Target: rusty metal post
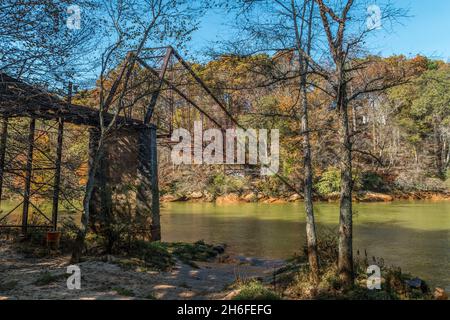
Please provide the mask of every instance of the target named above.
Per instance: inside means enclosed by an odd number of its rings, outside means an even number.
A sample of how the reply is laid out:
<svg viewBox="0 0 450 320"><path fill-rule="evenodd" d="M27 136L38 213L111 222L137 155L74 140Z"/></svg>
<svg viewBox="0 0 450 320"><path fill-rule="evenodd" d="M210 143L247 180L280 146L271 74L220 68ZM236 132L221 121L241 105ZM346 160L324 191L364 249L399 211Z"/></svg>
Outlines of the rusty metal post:
<svg viewBox="0 0 450 320"><path fill-rule="evenodd" d="M57 140L56 159L55 164L54 187L53 193L52 214L52 223L53 231L57 230L58 211L59 201L60 186L61 174L62 148L63 144L64 122L62 118L58 118L58 135ZM69 106L71 105L72 95L72 84L73 83L69 82L68 87L68 95L67 102Z"/></svg>
<svg viewBox="0 0 450 320"><path fill-rule="evenodd" d="M153 94L145 115L144 122L146 124L150 123L157 101L158 98L164 81L165 74L169 64L173 49L171 48L173 47L167 47L166 52L161 69L159 73L159 77L160 81L159 81L157 89Z"/></svg>
<svg viewBox="0 0 450 320"><path fill-rule="evenodd" d="M22 232L25 236L27 232L28 222L28 213L30 201L30 195L32 172L33 158L34 140L36 119L31 118L29 128L28 144L28 148L26 168L25 185L23 206L22 221Z"/></svg>
<svg viewBox="0 0 450 320"><path fill-rule="evenodd" d="M56 231L57 229L58 209L60 188L61 172L62 151L63 139L64 123L61 117L57 120L59 121L58 130L57 146L56 153L55 169L54 182L53 199L52 208L52 223L53 231Z"/></svg>
<svg viewBox="0 0 450 320"><path fill-rule="evenodd" d="M2 194L3 189L4 169L5 163L6 147L8 131L8 118L4 116L2 123L2 130L0 142L0 206L1 208Z"/></svg>

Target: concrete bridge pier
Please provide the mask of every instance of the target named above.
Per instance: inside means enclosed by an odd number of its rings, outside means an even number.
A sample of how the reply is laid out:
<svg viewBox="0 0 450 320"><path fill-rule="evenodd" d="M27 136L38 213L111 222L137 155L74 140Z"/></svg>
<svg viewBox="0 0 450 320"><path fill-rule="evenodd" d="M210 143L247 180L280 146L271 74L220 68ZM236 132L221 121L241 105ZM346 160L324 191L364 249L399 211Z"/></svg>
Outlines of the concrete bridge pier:
<svg viewBox="0 0 450 320"><path fill-rule="evenodd" d="M139 128L124 128L113 132L106 140L103 155L96 176L95 186L91 202L92 228L101 227L107 227L108 222L118 215L121 219L128 217L130 224L134 223L139 232L154 241L161 241L160 211L158 177L158 161L156 127L150 125ZM99 135L98 129L94 128L90 130L89 154L91 159L94 155Z"/></svg>

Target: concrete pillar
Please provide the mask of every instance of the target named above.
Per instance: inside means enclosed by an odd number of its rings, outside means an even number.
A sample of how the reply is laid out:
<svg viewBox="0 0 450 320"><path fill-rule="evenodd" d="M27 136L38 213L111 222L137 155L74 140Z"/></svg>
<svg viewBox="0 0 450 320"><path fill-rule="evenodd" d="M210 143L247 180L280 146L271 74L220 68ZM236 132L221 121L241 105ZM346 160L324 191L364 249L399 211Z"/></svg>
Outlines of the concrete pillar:
<svg viewBox="0 0 450 320"><path fill-rule="evenodd" d="M107 150L103 150L101 159L100 159L95 176L94 190L93 191L90 203L90 220L91 228L95 229L97 224L103 227L109 224L112 212L112 199L110 190L110 186L108 182L108 163ZM96 128L91 128L89 132L90 133L89 140L89 170L91 170L94 157L97 151L98 143L100 136L100 131Z"/></svg>
<svg viewBox="0 0 450 320"><path fill-rule="evenodd" d="M158 163L156 137L156 128L150 128L142 129L139 131L138 144L138 159L137 172L138 184L136 202L136 211L137 219L144 222L148 216L151 218L151 223L150 228L152 241L161 241L160 214L159 193L158 178Z"/></svg>

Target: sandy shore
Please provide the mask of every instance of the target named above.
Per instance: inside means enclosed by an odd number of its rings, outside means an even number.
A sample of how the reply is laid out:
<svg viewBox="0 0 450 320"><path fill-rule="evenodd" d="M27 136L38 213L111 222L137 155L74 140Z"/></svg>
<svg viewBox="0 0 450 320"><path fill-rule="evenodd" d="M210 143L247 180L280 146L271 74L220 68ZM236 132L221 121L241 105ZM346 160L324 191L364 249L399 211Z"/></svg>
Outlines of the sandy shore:
<svg viewBox="0 0 450 320"><path fill-rule="evenodd" d="M269 281L275 267L280 265L280 261L266 261L255 259L245 259L241 258L227 259L227 263L215 262L198 262L199 269L178 262L173 269L167 272L126 270L114 263L91 259L79 264L81 271L81 290L71 290L67 289L66 271L69 264L69 256L57 256L50 258L31 258L15 251L11 245L5 242L0 242L0 300L5 299L170 299L229 299L236 293L231 286L237 280L247 280L253 278L258 278ZM40 280L46 275L51 278L44 284Z"/></svg>

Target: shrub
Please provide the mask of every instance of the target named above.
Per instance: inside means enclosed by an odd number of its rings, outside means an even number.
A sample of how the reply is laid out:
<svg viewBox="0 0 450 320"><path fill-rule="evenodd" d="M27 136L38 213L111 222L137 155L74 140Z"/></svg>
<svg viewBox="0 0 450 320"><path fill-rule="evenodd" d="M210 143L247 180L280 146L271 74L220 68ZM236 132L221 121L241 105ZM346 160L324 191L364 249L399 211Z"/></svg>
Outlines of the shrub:
<svg viewBox="0 0 450 320"><path fill-rule="evenodd" d="M239 288L240 290L239 294L234 297L233 296L233 300L281 300L280 296L276 293L268 289L260 282L255 280L251 280L251 281L241 284Z"/></svg>
<svg viewBox="0 0 450 320"><path fill-rule="evenodd" d="M175 265L177 259L184 263L196 268L197 266L193 261L207 261L217 256L219 252L214 246L201 241L193 243L172 243L156 242L136 241L131 244L128 258L121 259L117 262L122 266L128 268L145 270L150 269L164 271L168 270Z"/></svg>
<svg viewBox="0 0 450 320"><path fill-rule="evenodd" d="M323 195L323 196L338 192L340 191L341 177L341 173L339 168L334 167L330 167L325 171L321 174L319 181L314 185L319 194ZM353 175L353 187L355 191L361 189L362 185L360 176L354 172Z"/></svg>
<svg viewBox="0 0 450 320"><path fill-rule="evenodd" d="M236 192L240 192L244 189L247 184L247 182L245 178L237 176L232 176L226 175L222 172L220 172L210 178L208 182L207 191L214 196L218 196L229 193Z"/></svg>
<svg viewBox="0 0 450 320"><path fill-rule="evenodd" d="M134 297L135 295L133 291L125 288L119 287L114 287L113 290L117 292L120 295L128 297Z"/></svg>
<svg viewBox="0 0 450 320"><path fill-rule="evenodd" d="M192 244L188 243L175 243L169 244L169 251L175 256L183 262L189 264L193 261L207 261L217 256L218 252L214 250L214 246L207 244L203 241L198 241Z"/></svg>
<svg viewBox="0 0 450 320"><path fill-rule="evenodd" d="M175 265L175 261L172 256L167 247L164 243L159 242L155 242L135 241L131 247L130 254L134 259L128 259L121 262L122 266L137 267L143 267L151 269L164 271L168 270Z"/></svg>
<svg viewBox="0 0 450 320"><path fill-rule="evenodd" d="M277 177L269 176L271 177L265 177L265 178L258 181L257 180L256 186L259 191L263 194L270 197L276 197L281 195L286 189L285 184Z"/></svg>
<svg viewBox="0 0 450 320"><path fill-rule="evenodd" d="M383 191L386 189L385 182L382 176L374 172L365 172L360 175L361 188L362 190L373 191Z"/></svg>
<svg viewBox="0 0 450 320"><path fill-rule="evenodd" d="M366 251L363 257L357 251L354 261L355 284L350 288L344 289L338 274L337 263L337 241L336 236L328 235L324 242L318 244L319 259L321 263L321 269L320 282L316 285L312 283L309 277L309 268L306 253L290 261L289 265L276 272L277 278L277 286L283 286L285 294L291 298L310 299L322 299L391 300L402 299L400 300L419 299L432 299L432 296L426 283L421 280L420 288L410 287L407 282L415 279L412 275L403 272L400 268L392 266L386 266L383 259L372 257L370 263ZM381 290L371 290L367 288L367 278L368 280L367 267L372 264L379 266L381 270ZM323 255L324 250L329 253Z"/></svg>
<svg viewBox="0 0 450 320"><path fill-rule="evenodd" d="M335 192L339 192L340 188L341 178L340 170L336 168L332 167L325 171L321 176L319 180L316 185L316 188L318 192L322 195L327 195Z"/></svg>
<svg viewBox="0 0 450 320"><path fill-rule="evenodd" d="M39 277L35 280L33 284L37 286L44 286L55 282L65 277L65 274L58 274L60 275L53 274L47 271L42 273L41 273Z"/></svg>

